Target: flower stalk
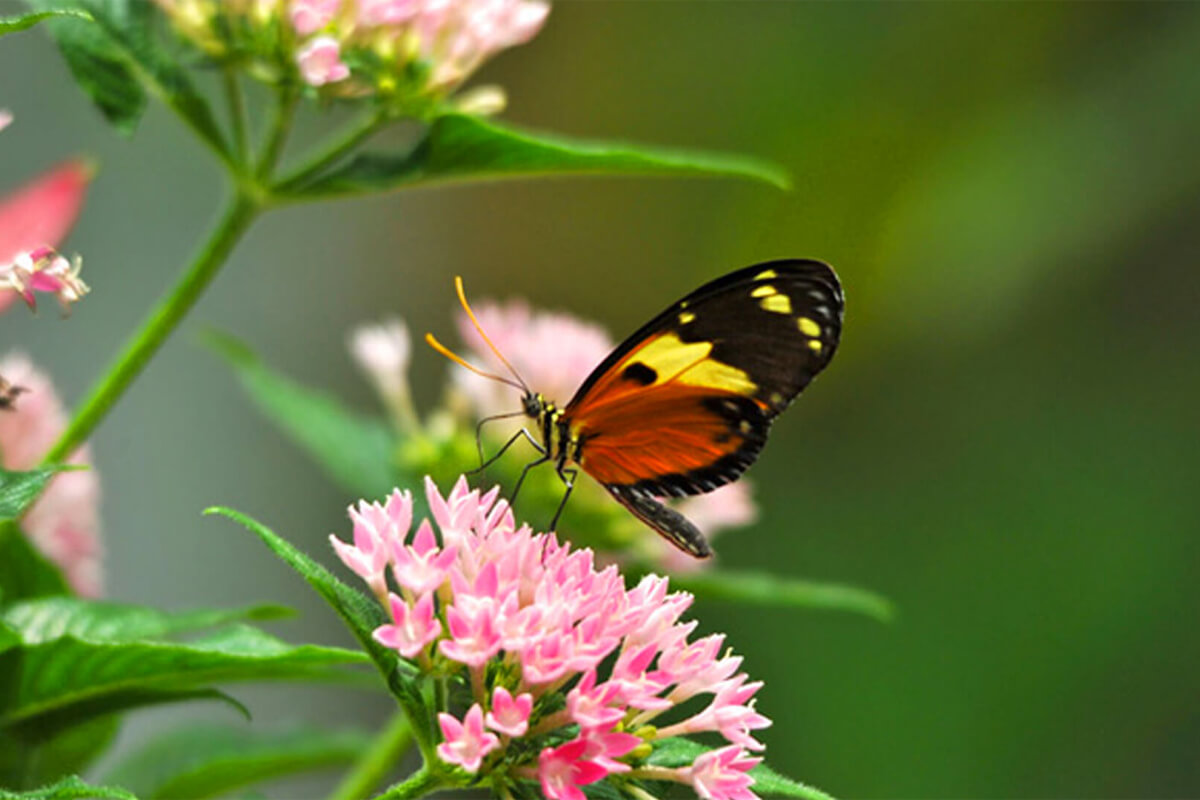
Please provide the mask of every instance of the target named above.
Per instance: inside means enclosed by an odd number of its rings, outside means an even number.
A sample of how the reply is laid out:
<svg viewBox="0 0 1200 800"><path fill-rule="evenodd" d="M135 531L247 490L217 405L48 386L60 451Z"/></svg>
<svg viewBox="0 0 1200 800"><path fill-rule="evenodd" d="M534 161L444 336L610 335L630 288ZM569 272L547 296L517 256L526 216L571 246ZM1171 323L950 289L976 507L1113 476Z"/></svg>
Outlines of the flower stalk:
<svg viewBox="0 0 1200 800"><path fill-rule="evenodd" d="M56 463L76 450L91 434L198 300L225 263L233 249L262 209L262 202L247 192L237 190L227 204L225 210L202 248L178 284L160 302L103 376L93 387L63 434L43 459L45 463Z"/></svg>

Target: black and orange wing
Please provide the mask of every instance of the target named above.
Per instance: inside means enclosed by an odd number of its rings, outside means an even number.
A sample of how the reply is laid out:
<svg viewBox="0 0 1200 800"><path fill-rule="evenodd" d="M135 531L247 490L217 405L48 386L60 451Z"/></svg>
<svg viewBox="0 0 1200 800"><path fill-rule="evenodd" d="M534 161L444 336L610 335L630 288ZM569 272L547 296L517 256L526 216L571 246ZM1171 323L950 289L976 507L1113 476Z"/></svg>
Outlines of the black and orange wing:
<svg viewBox="0 0 1200 800"><path fill-rule="evenodd" d="M844 301L838 278L828 265L814 260L780 260L747 267L707 283L651 320L626 340L593 371L564 409L563 417L579 444L579 464L632 512L685 551L702 558L711 552L700 533L680 514L656 501L656 497L702 494L736 479L754 462L765 443L771 422L831 360L840 338Z"/></svg>

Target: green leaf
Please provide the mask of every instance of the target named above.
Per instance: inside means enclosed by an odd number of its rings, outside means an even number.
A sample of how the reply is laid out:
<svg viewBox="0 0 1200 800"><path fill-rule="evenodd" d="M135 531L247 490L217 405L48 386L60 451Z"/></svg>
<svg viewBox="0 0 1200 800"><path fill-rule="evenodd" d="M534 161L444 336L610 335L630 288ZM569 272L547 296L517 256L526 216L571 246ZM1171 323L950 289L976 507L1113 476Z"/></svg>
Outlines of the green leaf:
<svg viewBox="0 0 1200 800"><path fill-rule="evenodd" d="M243 386L261 412L304 449L328 474L336 484L354 496L383 497L395 487L391 453L393 445L392 435L385 423L353 413L329 396L303 386L273 371L265 365L240 341L224 334L209 332L205 337L207 344L233 367Z"/></svg>
<svg viewBox="0 0 1200 800"><path fill-rule="evenodd" d="M374 629L391 621L376 601L342 582L321 565L254 519L229 508L213 507L203 513L224 516L240 524L256 535L280 558L301 576L337 613L383 675L391 692L399 699L409 718L414 734L424 751L428 749L433 735L433 713L426 702L413 665L399 658L396 652L378 643L372 636Z"/></svg>
<svg viewBox="0 0 1200 800"><path fill-rule="evenodd" d="M205 725L180 730L157 736L149 745L127 758L107 775L108 782L131 787L141 798L168 798L175 800L211 797L268 779L351 763L370 746L371 736L359 731L331 731L314 727L264 733L245 728Z"/></svg>
<svg viewBox="0 0 1200 800"><path fill-rule="evenodd" d="M766 573L752 572L721 571L717 572L672 575L670 579L672 588L688 591L700 598L763 606L783 607L787 606L847 611L864 614L883 622L890 621L894 615L893 605L884 597L871 591L843 584L816 582L780 577Z"/></svg>
<svg viewBox="0 0 1200 800"><path fill-rule="evenodd" d="M0 603L7 603L26 598L65 594L70 591L61 571L38 552L18 525L12 521L0 522Z"/></svg>
<svg viewBox="0 0 1200 800"><path fill-rule="evenodd" d="M91 601L73 597L53 597L22 602L7 607L0 616L0 620L19 632L25 644L36 644L67 636L92 641L116 642L158 638L246 620L271 620L294 614L289 608L270 605L231 609L203 609L188 611L166 612L147 607Z"/></svg>
<svg viewBox="0 0 1200 800"><path fill-rule="evenodd" d="M92 19L84 10L72 8L62 8L60 9L48 9L41 11L27 13L14 16L0 17L0 36L25 30L46 19L57 17L75 17L87 20Z"/></svg>
<svg viewBox="0 0 1200 800"><path fill-rule="evenodd" d="M13 792L0 788L0 800L137 800L136 796L122 788L106 786L91 785L76 776L72 776L63 779L52 785L25 792Z"/></svg>
<svg viewBox="0 0 1200 800"><path fill-rule="evenodd" d="M120 721L116 716L108 716L73 726L47 738L35 739L20 736L13 732L0 732L0 785L8 785L14 788L43 785L83 770L107 750L118 732Z"/></svg>
<svg viewBox="0 0 1200 800"><path fill-rule="evenodd" d="M785 777L776 772L765 764L761 764L750 771L755 780L752 791L761 796L782 796L804 798L804 800L834 800L831 796L816 788ZM648 764L671 768L688 766L694 763L695 759L704 753L714 749L682 737L673 737L655 743L653 752L647 759Z"/></svg>
<svg viewBox="0 0 1200 800"><path fill-rule="evenodd" d="M362 154L309 182L283 186L280 191L305 197L350 194L429 184L571 174L626 174L731 176L759 180L783 189L789 187L789 178L781 167L757 159L735 155L581 140L523 130L464 114L452 113L436 118L423 138L411 151L400 154Z"/></svg>
<svg viewBox="0 0 1200 800"><path fill-rule="evenodd" d="M95 20L91 13L93 6L76 3L71 6L80 13L73 18L55 18L46 20L46 27L58 45L78 85L93 101L105 117L122 133L131 134L146 107L146 94L136 77L124 52ZM51 11L61 4L50 0L27 0L38 11Z"/></svg>
<svg viewBox="0 0 1200 800"><path fill-rule="evenodd" d="M237 625L186 643L146 641L124 642L88 641L69 635L48 641L29 642L0 654L0 728L15 726L50 726L149 704L212 695L204 686L218 682L258 680L329 680L345 673L334 668L364 660L359 652L311 645L292 646L254 628Z"/></svg>
<svg viewBox="0 0 1200 800"><path fill-rule="evenodd" d="M53 465L24 472L17 472L0 469L0 521L14 520L20 517L24 512L38 497L46 485L57 472L75 468L63 465Z"/></svg>

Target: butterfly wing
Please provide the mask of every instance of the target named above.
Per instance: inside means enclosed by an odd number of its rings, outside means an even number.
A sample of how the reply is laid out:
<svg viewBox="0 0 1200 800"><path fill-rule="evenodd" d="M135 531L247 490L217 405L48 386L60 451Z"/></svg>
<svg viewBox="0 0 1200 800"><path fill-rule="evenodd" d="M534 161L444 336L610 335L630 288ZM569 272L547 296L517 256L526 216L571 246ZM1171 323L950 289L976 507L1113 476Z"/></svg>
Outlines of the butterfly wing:
<svg viewBox="0 0 1200 800"><path fill-rule="evenodd" d="M772 421L832 359L840 337L844 302L838 278L827 264L810 260L785 260L753 265L712 281L671 306L629 337L588 377L562 414L579 444L579 465L641 519L693 555L707 554L707 547L693 525L652 498L704 493L736 479L758 458Z"/></svg>

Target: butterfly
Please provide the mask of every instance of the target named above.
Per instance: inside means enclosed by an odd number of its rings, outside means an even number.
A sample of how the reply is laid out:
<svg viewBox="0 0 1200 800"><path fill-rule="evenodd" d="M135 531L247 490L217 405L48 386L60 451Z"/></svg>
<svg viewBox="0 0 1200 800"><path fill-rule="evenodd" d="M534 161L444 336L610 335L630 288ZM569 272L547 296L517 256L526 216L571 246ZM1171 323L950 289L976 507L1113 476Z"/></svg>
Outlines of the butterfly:
<svg viewBox="0 0 1200 800"><path fill-rule="evenodd" d="M449 359L485 377L507 383L522 392L522 410L506 416L526 415L535 424L536 436L523 428L481 467L491 463L523 436L541 455L524 467L513 493L514 497L530 468L552 461L566 488L550 529L554 529L581 469L597 481L623 506L678 548L697 558L709 557L713 551L699 530L680 513L658 499L703 494L739 478L760 454L773 421L831 360L840 341L845 297L833 268L818 260L786 259L751 265L708 282L664 310L623 341L591 373L564 407L532 390L488 338L466 300L461 278L455 278L459 300L479 334L516 380L479 370L443 346L431 333L425 341Z"/></svg>

